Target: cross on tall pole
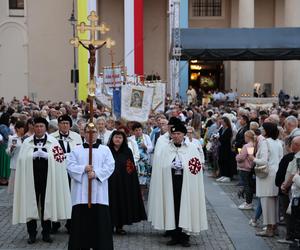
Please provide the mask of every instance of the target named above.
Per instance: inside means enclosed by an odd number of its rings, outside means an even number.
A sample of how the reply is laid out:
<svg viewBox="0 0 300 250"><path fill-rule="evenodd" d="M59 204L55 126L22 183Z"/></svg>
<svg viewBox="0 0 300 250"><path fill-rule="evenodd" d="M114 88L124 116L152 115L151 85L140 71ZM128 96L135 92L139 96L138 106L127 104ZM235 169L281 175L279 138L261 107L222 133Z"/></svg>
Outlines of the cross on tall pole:
<svg viewBox="0 0 300 250"><path fill-rule="evenodd" d="M76 48L81 45L89 51L89 58L88 62L90 66L90 81L88 84L88 90L90 115L89 120L88 126L89 130L89 165L92 165L92 147L93 141L92 131L95 127L93 120L94 113L93 106L95 96L96 86L94 78L94 72L96 60L96 51L106 45L107 48L110 48L116 44L111 38L107 38L104 40L97 40L96 37L97 32L104 34L110 30L104 23L98 24L99 17L97 15L95 11L91 11L90 15L87 18L90 24L85 24L85 22L81 22L80 24L76 26L77 31L81 33L88 31L90 32L90 39L81 39L77 36L75 36L70 40L70 44ZM92 179L89 179L88 184L88 207L91 208L92 186Z"/></svg>

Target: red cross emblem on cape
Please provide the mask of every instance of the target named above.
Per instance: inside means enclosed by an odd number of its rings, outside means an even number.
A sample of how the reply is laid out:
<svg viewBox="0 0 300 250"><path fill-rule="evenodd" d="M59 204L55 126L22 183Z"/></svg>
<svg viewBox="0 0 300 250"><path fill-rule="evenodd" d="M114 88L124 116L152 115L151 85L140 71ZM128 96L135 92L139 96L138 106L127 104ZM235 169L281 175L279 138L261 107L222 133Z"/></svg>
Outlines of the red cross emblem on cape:
<svg viewBox="0 0 300 250"><path fill-rule="evenodd" d="M54 158L57 162L61 163L65 160L65 156L63 151L61 147L57 146L54 146L52 150Z"/></svg>
<svg viewBox="0 0 300 250"><path fill-rule="evenodd" d="M199 173L201 169L201 167L202 167L200 162L198 158L194 157L195 158L190 159L188 164L190 172L195 175Z"/></svg>
<svg viewBox="0 0 300 250"><path fill-rule="evenodd" d="M130 174L136 170L135 167L135 166L129 158L126 163L126 170L128 174Z"/></svg>

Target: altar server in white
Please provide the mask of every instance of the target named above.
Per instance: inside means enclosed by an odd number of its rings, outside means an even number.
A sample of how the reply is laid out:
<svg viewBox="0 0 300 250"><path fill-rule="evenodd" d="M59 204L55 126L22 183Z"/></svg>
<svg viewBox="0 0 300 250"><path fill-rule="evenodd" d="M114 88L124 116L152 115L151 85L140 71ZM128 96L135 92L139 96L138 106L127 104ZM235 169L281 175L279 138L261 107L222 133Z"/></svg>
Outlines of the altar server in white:
<svg viewBox="0 0 300 250"><path fill-rule="evenodd" d="M88 124L85 128L85 142L83 145L75 147L75 149L69 154L67 168L68 172L72 179L71 188L72 206L71 231L69 241L69 250L80 249L104 249L108 250L113 249L112 230L109 211L108 186L108 179L114 170L115 162L111 152L109 148L97 142L98 133L95 125L91 126ZM88 182L90 178L92 181L92 204L91 208L88 208ZM93 148L92 153L92 165L89 165L89 145L88 143L90 132L92 135Z"/></svg>

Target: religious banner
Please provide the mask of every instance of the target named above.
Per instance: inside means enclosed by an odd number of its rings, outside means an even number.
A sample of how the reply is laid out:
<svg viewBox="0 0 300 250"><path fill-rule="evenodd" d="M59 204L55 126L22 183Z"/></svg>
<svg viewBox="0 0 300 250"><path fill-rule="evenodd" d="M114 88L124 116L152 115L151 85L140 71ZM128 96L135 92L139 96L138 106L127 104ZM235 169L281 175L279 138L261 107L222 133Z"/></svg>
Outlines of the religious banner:
<svg viewBox="0 0 300 250"><path fill-rule="evenodd" d="M96 77L96 90L95 92L96 102L107 108L111 110L112 106L111 104L112 100L112 94L111 96L108 92L107 94L107 90L103 83L103 78L99 77Z"/></svg>
<svg viewBox="0 0 300 250"><path fill-rule="evenodd" d="M104 67L103 72L103 80L105 85L107 85L116 87L120 87L124 80L123 79L123 67L121 66L113 66L115 67L107 66L109 67Z"/></svg>
<svg viewBox="0 0 300 250"><path fill-rule="evenodd" d="M148 85L154 88L154 92L152 106L152 110L155 112L164 112L165 106L166 87L166 84L161 82L154 82L156 83L151 83Z"/></svg>
<svg viewBox="0 0 300 250"><path fill-rule="evenodd" d="M154 88L150 87L129 85L123 85L121 91L121 118L132 121L145 122L148 120L148 117L152 107L152 102L153 98Z"/></svg>
<svg viewBox="0 0 300 250"><path fill-rule="evenodd" d="M121 116L121 90L119 88L115 88L113 91L113 104L112 102L113 108L113 115L115 116L117 120L119 120Z"/></svg>

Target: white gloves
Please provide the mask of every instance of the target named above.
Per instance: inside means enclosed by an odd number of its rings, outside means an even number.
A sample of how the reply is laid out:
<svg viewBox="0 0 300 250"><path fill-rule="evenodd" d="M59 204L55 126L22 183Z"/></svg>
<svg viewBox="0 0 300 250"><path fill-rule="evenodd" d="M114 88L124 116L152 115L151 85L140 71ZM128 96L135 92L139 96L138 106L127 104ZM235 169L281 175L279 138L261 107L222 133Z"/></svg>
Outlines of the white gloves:
<svg viewBox="0 0 300 250"><path fill-rule="evenodd" d="M48 159L48 153L43 151L39 148L38 150L33 153L33 159L39 158Z"/></svg>
<svg viewBox="0 0 300 250"><path fill-rule="evenodd" d="M172 166L170 166L174 169L175 169L179 170L183 168L182 163L181 161L176 159L177 160L175 160L172 162Z"/></svg>

